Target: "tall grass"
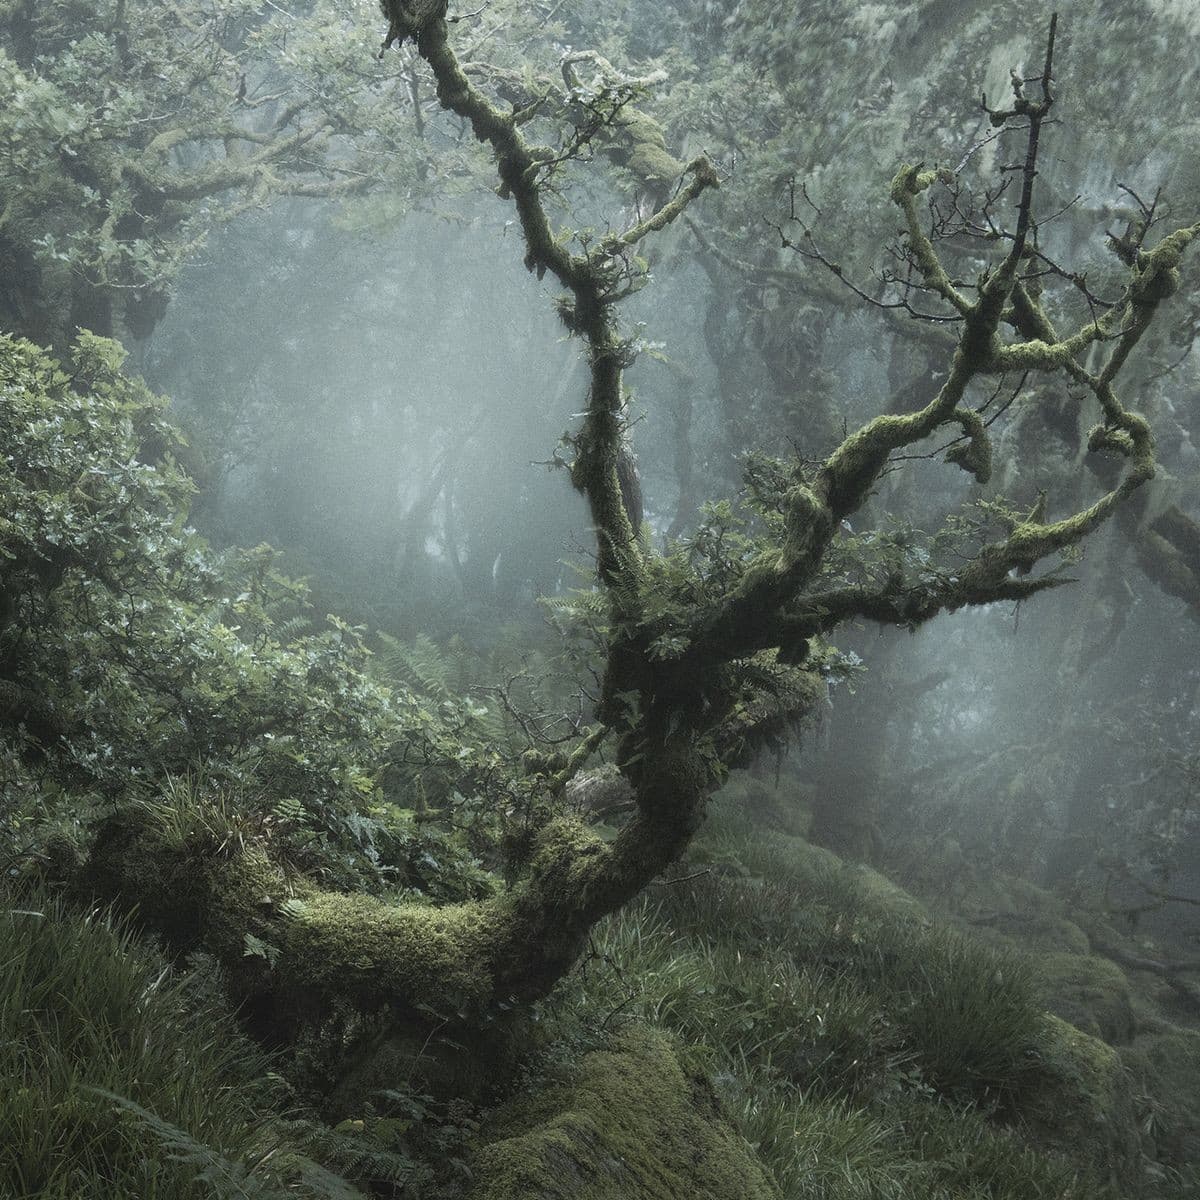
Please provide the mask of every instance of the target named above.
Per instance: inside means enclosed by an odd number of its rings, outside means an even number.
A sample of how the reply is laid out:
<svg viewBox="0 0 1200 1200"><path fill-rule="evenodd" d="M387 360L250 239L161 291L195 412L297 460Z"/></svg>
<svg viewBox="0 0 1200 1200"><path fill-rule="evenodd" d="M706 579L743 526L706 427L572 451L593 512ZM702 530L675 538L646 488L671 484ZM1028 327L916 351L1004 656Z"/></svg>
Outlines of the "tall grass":
<svg viewBox="0 0 1200 1200"><path fill-rule="evenodd" d="M222 1180L242 1196L353 1195L348 1185L334 1190L326 1177L290 1145L279 1118L280 1093L268 1075L266 1061L239 1035L228 1015L195 979L174 972L122 922L100 912L78 913L49 896L25 895L18 901L0 890L0 1196L17 1200L192 1200L221 1195Z"/></svg>
<svg viewBox="0 0 1200 1200"><path fill-rule="evenodd" d="M1022 1144L1017 1132L997 1126L988 1116L1019 1109L1020 1094L1037 1068L1036 1048L1042 1020L1036 977L1024 959L930 922L919 905L873 873L848 865L788 835L736 831L741 846L723 829L701 849L701 859L720 864L713 872L662 886L607 922L597 933L593 959L553 1005L550 1020L606 1028L628 1018L645 1020L675 1031L716 1082L730 1113L791 1200L1069 1200L1098 1194L1076 1180L1074 1167Z"/></svg>

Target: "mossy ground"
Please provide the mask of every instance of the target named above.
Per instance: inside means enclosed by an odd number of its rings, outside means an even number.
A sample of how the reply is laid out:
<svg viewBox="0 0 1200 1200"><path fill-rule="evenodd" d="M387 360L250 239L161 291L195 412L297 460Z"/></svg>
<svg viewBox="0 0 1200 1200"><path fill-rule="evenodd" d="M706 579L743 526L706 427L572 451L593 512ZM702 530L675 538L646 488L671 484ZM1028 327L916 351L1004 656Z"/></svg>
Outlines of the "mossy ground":
<svg viewBox="0 0 1200 1200"><path fill-rule="evenodd" d="M706 1200L775 1200L780 1194L750 1148L724 1120L707 1078L684 1070L668 1036L644 1026L631 1026L612 1036L603 1046L587 1053L566 1077L514 1098L491 1116L472 1165L478 1183L469 1192L470 1200L564 1200L585 1196L593 1200L674 1200L686 1196Z"/></svg>
<svg viewBox="0 0 1200 1200"><path fill-rule="evenodd" d="M480 1112L464 1102L458 1074L425 1070L435 1046L382 1025L383 1042L360 1034L358 1063L334 1053L324 1111L363 1156L413 1155L407 1194L459 1199L665 1200L677 1196L819 1200L1066 1200L1096 1197L1179 1200L1194 1194L1200 1141L1200 1034L1154 1016L1153 994L1093 950L1088 934L1058 900L1021 881L959 879L952 904L935 891L918 898L869 867L847 863L804 840L805 816L785 803L786 792L741 781L718 801L690 860L596 932L591 953L550 1002L508 1030L505 1073L469 1090L494 1106ZM22 964L3 1000L4 1077L20 1081L0 1110L15 1166L14 1196L197 1196L203 1161L178 1162L163 1134L83 1090L95 1086L128 1097L268 1193L278 1182L245 1167L271 1138L282 1147L271 1163L302 1162L304 1144L291 1144L261 1057L236 1034L230 1015L208 996L185 997L180 977L119 925L49 906L50 917L20 917L7 909L39 909L28 899L5 905L6 962ZM504 1023L457 1047L467 1065L500 1060L479 1050ZM297 894L294 928L337 923ZM52 990L77 1022L64 1024L36 997ZM291 1194L331 1194L295 1181ZM303 1046L280 1069L296 1074ZM51 935L35 944L31 921Z"/></svg>
<svg viewBox="0 0 1200 1200"><path fill-rule="evenodd" d="M1107 1168L1119 1194L1165 1200L1200 1195L1200 1033L1198 1015L1155 973L1123 969L1103 952L1117 946L1127 960L1160 956L1164 953L1131 930L1117 927L1100 912L1072 907L1066 900L1024 879L1003 873L974 871L953 844L926 852L920 862L897 863L903 878L924 898L931 912L991 944L1021 952L1033 966L1042 1003L1055 1018L1046 1025L1050 1035L1041 1052L1045 1071L1059 1082L1045 1094L1032 1096L1022 1113L1033 1138L1046 1145L1093 1147L1099 1138L1107 1144ZM1079 1103L1067 1109L1060 1104L1062 1085L1076 1091ZM1125 1167L1112 1174L1112 1162Z"/></svg>
<svg viewBox="0 0 1200 1200"><path fill-rule="evenodd" d="M806 816L770 799L761 783L740 781L714 804L709 824L675 882L664 881L600 931L591 960L548 1010L548 1028L566 1041L634 1019L674 1032L714 1080L726 1112L759 1153L786 1197L838 1200L895 1196L899 1199L1186 1196L1176 1128L1173 1152L1157 1163L1145 1138L1146 1100L1121 1052L1103 1039L1128 1042L1133 1033L1128 981L1116 965L1089 952L1088 936L1057 899L1020 880L990 902L1003 921L952 920L948 906L918 899L871 868L846 863L803 839Z"/></svg>

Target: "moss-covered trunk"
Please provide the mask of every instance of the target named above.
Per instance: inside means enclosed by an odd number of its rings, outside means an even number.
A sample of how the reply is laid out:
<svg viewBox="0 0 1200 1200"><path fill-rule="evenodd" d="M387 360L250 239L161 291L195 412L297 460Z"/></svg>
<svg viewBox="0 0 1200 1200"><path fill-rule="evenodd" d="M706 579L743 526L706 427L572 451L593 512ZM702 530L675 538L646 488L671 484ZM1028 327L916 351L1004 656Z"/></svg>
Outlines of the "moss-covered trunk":
<svg viewBox="0 0 1200 1200"><path fill-rule="evenodd" d="M181 833L132 808L109 819L101 828L83 875L90 895L134 909L178 954L202 948L221 961L233 989L256 1015L256 1023L283 1037L338 1010L370 1014L384 1010L412 1018L431 1012L475 1022L501 1002L544 997L579 958L592 926L636 895L681 854L700 823L715 777L685 739L649 748L638 777L638 809L612 842L605 842L572 817L554 818L540 833L527 872L507 890L487 900L438 907L324 890L282 861L267 844L222 837L198 822L194 833Z"/></svg>

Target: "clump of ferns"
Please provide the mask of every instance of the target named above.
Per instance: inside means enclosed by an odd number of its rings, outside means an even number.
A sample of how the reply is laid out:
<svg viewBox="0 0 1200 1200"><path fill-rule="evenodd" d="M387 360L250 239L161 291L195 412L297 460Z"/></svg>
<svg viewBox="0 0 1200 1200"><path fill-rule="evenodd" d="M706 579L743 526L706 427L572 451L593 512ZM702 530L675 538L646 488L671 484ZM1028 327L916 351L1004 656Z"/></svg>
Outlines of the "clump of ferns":
<svg viewBox="0 0 1200 1200"><path fill-rule="evenodd" d="M364 1193L346 1179L280 1141L269 1140L243 1158L231 1157L127 1097L100 1089L92 1089L97 1100L109 1104L131 1124L139 1126L146 1136L156 1142L164 1158L176 1164L216 1200L295 1200L299 1196L315 1200L363 1200Z"/></svg>

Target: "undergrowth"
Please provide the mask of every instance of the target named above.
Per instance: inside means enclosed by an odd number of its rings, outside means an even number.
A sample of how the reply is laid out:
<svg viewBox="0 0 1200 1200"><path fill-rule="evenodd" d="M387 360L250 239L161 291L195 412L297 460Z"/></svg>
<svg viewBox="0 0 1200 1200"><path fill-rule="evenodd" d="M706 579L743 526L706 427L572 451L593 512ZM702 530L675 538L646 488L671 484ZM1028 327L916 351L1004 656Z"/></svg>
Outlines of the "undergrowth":
<svg viewBox="0 0 1200 1200"><path fill-rule="evenodd" d="M715 820L676 882L665 881L598 930L588 959L546 1014L551 1037L599 1037L624 1020L644 1020L677 1033L697 1068L713 1076L729 1114L791 1200L1068 1200L1100 1194L1069 1163L1028 1146L1010 1125L1037 1070L1037 1041L1043 1018L1035 973L1022 957L977 942L929 920L920 906L873 872L844 863L789 833L747 830L737 813L718 805Z"/></svg>
<svg viewBox="0 0 1200 1200"><path fill-rule="evenodd" d="M206 1200L216 1197L353 1197L362 1193L308 1156L311 1127L288 1113L288 1092L265 1058L240 1035L209 984L196 973L178 973L135 936L127 924L98 911L77 913L48 895L0 893L0 1196L20 1200Z"/></svg>

